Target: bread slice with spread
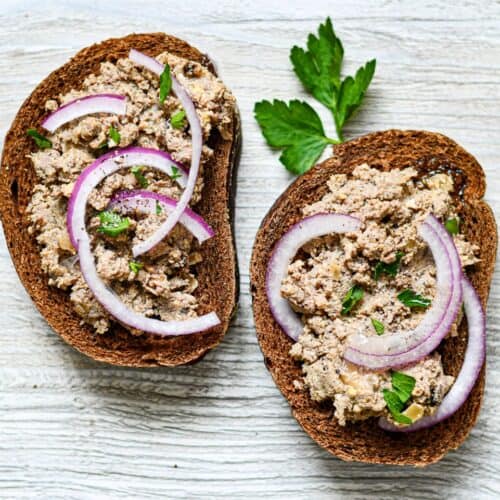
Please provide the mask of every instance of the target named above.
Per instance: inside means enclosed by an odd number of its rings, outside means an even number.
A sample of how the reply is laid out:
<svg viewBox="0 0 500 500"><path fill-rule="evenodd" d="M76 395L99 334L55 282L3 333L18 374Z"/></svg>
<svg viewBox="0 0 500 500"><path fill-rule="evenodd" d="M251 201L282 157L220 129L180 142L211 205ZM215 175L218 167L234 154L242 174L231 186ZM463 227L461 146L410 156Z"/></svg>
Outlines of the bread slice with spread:
<svg viewBox="0 0 500 500"><path fill-rule="evenodd" d="M232 226L234 178L240 139L239 118L234 98L217 76L209 58L185 42L160 32L107 40L84 49L39 84L20 109L5 139L0 177L1 216L7 244L20 279L45 319L66 342L94 359L118 365L137 366L177 365L195 362L220 342L236 309L238 293L238 273Z"/></svg>
<svg viewBox="0 0 500 500"><path fill-rule="evenodd" d="M431 132L390 130L371 134L334 147L334 155L296 180L275 203L263 221L256 238L251 261L251 289L257 334L267 367L290 405L295 418L315 441L342 460L421 466L435 462L463 442L477 419L483 393L485 342L484 314L496 256L496 224L491 210L482 199L485 189L484 172L473 156L447 137Z"/></svg>

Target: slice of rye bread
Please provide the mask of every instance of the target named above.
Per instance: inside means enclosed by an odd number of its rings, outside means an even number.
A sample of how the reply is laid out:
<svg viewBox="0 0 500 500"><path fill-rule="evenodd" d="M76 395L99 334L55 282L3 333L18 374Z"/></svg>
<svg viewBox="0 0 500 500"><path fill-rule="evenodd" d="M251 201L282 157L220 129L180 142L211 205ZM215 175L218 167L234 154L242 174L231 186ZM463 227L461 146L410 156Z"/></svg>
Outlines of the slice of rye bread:
<svg viewBox="0 0 500 500"><path fill-rule="evenodd" d="M104 335L96 334L90 326L81 324L81 319L74 311L67 293L54 287L48 287L48 276L41 270L39 252L35 237L28 233L29 222L26 209L37 181L33 166L27 155L36 148L26 132L29 127L39 127L42 118L46 113L44 106L45 101L80 86L83 79L88 75L99 72L101 62L126 58L131 47L153 56L165 51L201 63L215 74L215 68L208 57L182 40L162 33L134 34L121 38L107 40L82 50L63 66L52 73L38 85L21 107L5 139L0 176L0 214L8 247L20 279L41 313L52 327L64 340L83 353L97 360L117 365L140 367L164 365L173 366L195 362L221 341L236 310L238 294L238 270L233 234L233 203L235 191L235 173L240 143L240 122L238 112L235 108L231 140L225 140L215 132L208 141L215 154L204 170L204 187L201 200L194 208L215 229L215 237L200 245L203 261L195 268L199 286L196 294L200 303L199 314L215 310L222 322L219 326L205 332L184 336L164 338L150 334L135 336L117 324Z"/></svg>
<svg viewBox="0 0 500 500"><path fill-rule="evenodd" d="M294 380L302 380L300 364L295 362L288 353L293 343L275 322L269 308L265 290L266 267L275 244L288 228L302 218L301 210L304 206L320 199L327 191L327 181L333 173L350 173L355 166L364 163L383 170L413 166L423 175L431 171L445 170L453 175L457 186L454 198L462 220L461 229L469 240L476 243L481 248L481 262L469 269L468 274L485 307L496 258L497 232L496 225L491 209L482 199L485 189L485 174L476 159L453 141L442 135L430 132L390 130L367 135L335 147L333 157L316 166L298 179L281 195L263 220L255 241L251 262L251 287L254 317L258 338L266 364L279 388L290 404L293 415L308 434L320 445L342 460L375 463L422 466L438 461L451 449L456 449L466 438L478 417L484 386L484 366L472 392L464 405L449 419L429 429L407 434L386 432L379 428L375 418L342 427L334 417L331 402L317 403L310 398L306 388L300 389L294 386ZM461 366L467 342L467 329L465 320L459 325L459 336L445 340L440 347L446 373L457 375Z"/></svg>

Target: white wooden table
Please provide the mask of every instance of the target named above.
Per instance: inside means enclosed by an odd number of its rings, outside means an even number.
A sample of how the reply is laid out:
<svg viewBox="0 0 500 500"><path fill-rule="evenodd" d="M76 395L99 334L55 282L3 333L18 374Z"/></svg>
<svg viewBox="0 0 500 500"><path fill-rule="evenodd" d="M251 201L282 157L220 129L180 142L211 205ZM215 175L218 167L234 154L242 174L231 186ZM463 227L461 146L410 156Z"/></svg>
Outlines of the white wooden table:
<svg viewBox="0 0 500 500"><path fill-rule="evenodd" d="M346 48L347 71L375 56L379 63L362 112L348 126L347 137L393 127L430 129L448 134L477 156L488 176L487 200L500 217L500 4L495 0L455 1L338 0L273 2L269 0L222 1L182 1L78 0L74 1L2 0L0 6L0 134L3 138L20 104L42 78L66 61L75 51L96 41L133 32L164 31L178 35L213 55L224 80L236 95L243 118L244 144L239 172L236 221L242 287L239 316L220 347L195 366L177 369L140 370L118 369L92 362L63 343L37 312L15 274L3 238L0 243L0 494L4 498L154 498L177 497L406 498L491 498L500 495L500 273L495 273L488 313L488 379L483 411L468 441L438 464L422 470L343 463L322 450L301 431L263 364L253 328L248 283L248 265L253 237L268 207L292 179L265 144L251 113L256 99L305 97L287 58L292 44L301 42L330 14Z"/></svg>

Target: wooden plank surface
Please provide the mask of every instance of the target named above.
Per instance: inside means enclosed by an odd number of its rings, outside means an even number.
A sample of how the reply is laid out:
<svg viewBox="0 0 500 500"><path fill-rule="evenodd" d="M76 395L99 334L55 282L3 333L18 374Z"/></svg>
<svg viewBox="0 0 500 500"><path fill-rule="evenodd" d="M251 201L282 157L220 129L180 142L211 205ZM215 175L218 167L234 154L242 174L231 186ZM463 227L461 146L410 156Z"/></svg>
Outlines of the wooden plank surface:
<svg viewBox="0 0 500 500"><path fill-rule="evenodd" d="M345 46L348 72L375 55L379 63L363 109L347 128L347 137L393 127L436 130L449 135L478 157L488 175L487 199L498 217L500 210L500 4L494 0L458 1L337 0L300 2L240 1L133 2L129 0L78 0L69 2L24 0L3 0L0 8L0 137L4 136L20 104L39 81L79 49L95 41L132 32L164 31L180 36L208 52L217 61L221 75L237 97L243 120L244 144L239 172L236 223L242 290L239 315L222 345L195 366L177 369L142 370L116 369L90 361L62 343L39 315L17 279L2 237L0 250L0 496L7 498L177 498L181 497L242 498L496 498L500 490L500 352L500 274L496 272L488 310L488 374L484 408L468 442L437 465L422 470L343 463L324 452L301 431L263 364L253 327L248 286L248 266L253 238L260 222L272 202L292 180L263 141L251 113L256 99L306 97L291 70L288 55L291 46L302 41L329 14ZM329 123L327 112L314 104Z"/></svg>

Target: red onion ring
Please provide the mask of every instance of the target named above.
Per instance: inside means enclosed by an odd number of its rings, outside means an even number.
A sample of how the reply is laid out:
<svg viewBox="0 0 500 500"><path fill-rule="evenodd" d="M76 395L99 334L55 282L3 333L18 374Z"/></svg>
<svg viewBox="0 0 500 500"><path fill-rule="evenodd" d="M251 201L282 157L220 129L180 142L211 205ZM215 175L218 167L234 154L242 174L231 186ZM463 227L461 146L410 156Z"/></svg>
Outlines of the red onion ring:
<svg viewBox="0 0 500 500"><path fill-rule="evenodd" d="M78 253L80 261L80 269L89 288L97 300L107 312L123 324L136 329L162 336L175 336L192 334L207 330L220 324L220 320L215 312L184 320L164 321L146 317L134 311L125 305L115 293L102 281L97 272L91 249L88 233L84 232L79 239Z"/></svg>
<svg viewBox="0 0 500 500"><path fill-rule="evenodd" d="M96 160L81 173L74 187L68 204L67 219L67 225L70 239L74 247L78 249L78 242L81 236L86 234L85 225L85 218L87 199L93 189L107 176L123 168L138 165L147 165L160 171L172 177L173 173L172 167L177 167L181 176L176 179L180 186L186 183L186 174L179 164L172 159L169 154L162 151L147 148L135 147L116 149L102 156Z"/></svg>
<svg viewBox="0 0 500 500"><path fill-rule="evenodd" d="M115 150L97 160L83 171L76 183L69 202L67 218L68 230L73 244L78 250L81 272L89 288L97 300L107 312L120 322L133 328L163 336L185 335L203 331L218 325L220 321L215 312L182 321L163 321L146 317L127 307L119 298L100 278L97 272L91 249L90 239L85 227L85 216L87 200L90 193L105 177L122 168L144 163L167 174L172 174L172 167L176 165L168 154L160 151L143 148L132 147L123 149Z"/></svg>
<svg viewBox="0 0 500 500"><path fill-rule="evenodd" d="M145 190L135 190L133 191L122 191L115 195L108 205L109 209L121 212L125 214L135 211L144 214L155 214L158 204L168 213L172 212L177 205L177 201L162 194ZM215 235L214 231L203 218L187 207L178 221L183 225L193 234L200 244Z"/></svg>
<svg viewBox="0 0 500 500"><path fill-rule="evenodd" d="M90 95L82 98L78 98L65 104L50 114L43 120L42 125L45 129L52 133L61 126L73 120L89 114L98 113L111 113L121 115L126 114L126 97L116 94L108 94L104 93L100 94Z"/></svg>
<svg viewBox="0 0 500 500"><path fill-rule="evenodd" d="M349 345L344 354L344 359L356 365L375 370L395 368L415 363L437 348L442 339L447 335L456 319L462 300L462 289L461 284L462 272L460 259L452 238L446 230L433 215L429 215L419 229L420 236L427 242L435 260L437 277L436 296L431 307L417 327L411 331L378 337L355 334L350 337Z"/></svg>
<svg viewBox="0 0 500 500"><path fill-rule="evenodd" d="M348 215L329 213L311 215L303 219L291 227L276 244L267 267L266 278L266 293L271 311L276 321L288 336L296 341L303 330L303 324L286 299L282 297L280 291L282 281L286 274L288 266L299 249L310 240L332 233L347 233L359 230L362 222L358 219Z"/></svg>
<svg viewBox="0 0 500 500"><path fill-rule="evenodd" d="M160 242L173 228L179 220L180 216L188 205L194 191L199 170L202 150L202 131L200 122L193 102L186 91L172 74L172 88L184 109L190 126L192 141L192 148L191 163L187 183L182 195L175 208L169 215L166 220L158 229L154 234L144 241L134 246L132 250L134 258L148 251ZM132 49L129 54L129 59L135 63L143 66L157 75L161 75L165 66L156 60L136 50Z"/></svg>
<svg viewBox="0 0 500 500"><path fill-rule="evenodd" d="M486 349L486 337L485 314L478 296L476 292L468 280L464 277L461 282L463 290L464 306L468 324L468 341L463 364L454 384L444 398L434 415L424 417L407 426L397 426L382 417L379 420L379 426L386 431L401 432L411 432L430 427L450 417L464 404L473 388L484 364Z"/></svg>

